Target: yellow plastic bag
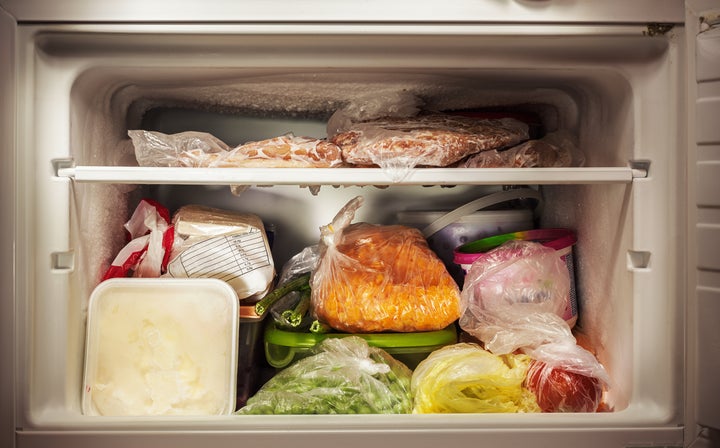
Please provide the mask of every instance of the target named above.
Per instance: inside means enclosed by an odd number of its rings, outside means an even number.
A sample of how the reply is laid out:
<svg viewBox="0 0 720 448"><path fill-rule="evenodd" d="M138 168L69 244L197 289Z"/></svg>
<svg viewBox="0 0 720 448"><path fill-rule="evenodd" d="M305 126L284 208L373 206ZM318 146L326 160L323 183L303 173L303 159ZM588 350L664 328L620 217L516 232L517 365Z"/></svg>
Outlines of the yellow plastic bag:
<svg viewBox="0 0 720 448"><path fill-rule="evenodd" d="M411 387L414 398L413 413L495 413L540 412L535 395L523 386L527 371L531 361L530 356L518 354L495 355L473 343L460 343L436 350L420 363L413 373Z"/></svg>

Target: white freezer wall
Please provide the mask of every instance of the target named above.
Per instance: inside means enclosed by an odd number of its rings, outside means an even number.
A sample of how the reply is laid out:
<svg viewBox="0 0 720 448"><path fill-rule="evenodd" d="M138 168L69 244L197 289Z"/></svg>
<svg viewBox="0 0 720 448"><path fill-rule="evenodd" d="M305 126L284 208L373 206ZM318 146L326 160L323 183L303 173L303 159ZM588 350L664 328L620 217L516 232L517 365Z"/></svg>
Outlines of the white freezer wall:
<svg viewBox="0 0 720 448"><path fill-rule="evenodd" d="M564 429L567 440L583 440L603 446L647 442L682 445L682 353L680 292L682 280L673 274L678 271L680 218L675 212L682 189L682 162L676 150L681 134L673 112L682 99L677 70L683 33L681 26L665 37L643 37L639 28L612 27L596 35L569 35L573 40L554 38L557 28L536 27L537 36L510 36L516 29L468 27L458 36L443 28L437 36L418 26L412 39L389 34L373 39L349 26L343 28L343 39L317 39L339 31L333 27L316 29L308 36L303 28L283 27L280 35L271 27L219 27L169 26L157 35L157 27L132 26L132 30L109 26L23 28L20 41L22 76L19 135L20 200L24 205L18 216L18 277L19 367L19 439L29 447L61 434L69 441L92 440L91 429L126 441L149 442L182 428L210 434L218 446L230 446L249 433L261 444L283 441L277 430L291 431L300 444L337 441L360 434L351 444L394 443L408 436L407 431L429 433L414 445L436 446L439 440L461 443L480 437L500 443L513 433L516 441L535 440L549 429ZM522 89L552 85L556 90L545 97L546 103L557 101L560 121L579 131L590 164L623 166L631 159L651 162L648 177L618 184L543 186L550 205L542 219L549 224L576 226L585 237L579 246L580 276L589 308L585 324L590 326L621 391L618 412L593 415L515 415L423 416L299 418L268 417L197 419L91 419L79 414L84 304L100 270L91 254L105 247L82 247L90 236L119 232L138 190L127 184L82 184L56 174L66 164L91 165L111 164L126 130L134 124L132 104L122 102L127 98L148 99L149 92L160 91L159 105L203 81L238 80L253 72L260 78L270 75L293 81L292 72L311 73L330 64L360 76L387 72L401 80L410 73L431 74L431 80L447 80L450 66L485 82L506 73ZM597 121L611 125L606 134L592 129ZM340 195L328 204L332 211L342 202ZM314 199L308 191L302 192L309 205ZM572 114L572 105L583 106Z"/></svg>

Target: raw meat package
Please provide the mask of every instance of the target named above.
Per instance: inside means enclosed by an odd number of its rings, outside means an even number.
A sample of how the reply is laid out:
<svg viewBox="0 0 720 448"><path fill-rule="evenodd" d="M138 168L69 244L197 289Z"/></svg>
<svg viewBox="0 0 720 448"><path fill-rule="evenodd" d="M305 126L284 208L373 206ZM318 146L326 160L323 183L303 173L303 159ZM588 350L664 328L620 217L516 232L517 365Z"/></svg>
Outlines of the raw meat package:
<svg viewBox="0 0 720 448"><path fill-rule="evenodd" d="M513 146L528 139L528 125L514 118L490 119L479 119L439 113L424 113L407 117L385 117L357 123L349 121L339 128L335 134L329 134L329 140L341 147L344 161L358 165L375 165L385 168L411 168L417 166L443 167L448 166L470 155L483 151Z"/></svg>
<svg viewBox="0 0 720 448"><path fill-rule="evenodd" d="M414 228L397 225L377 225L362 222L351 224L356 211L363 203L362 195L353 199L337 214L332 223L321 228L320 261L311 278L312 300L313 309L319 319L337 330L353 333L381 332L385 331L412 332L441 330L456 320L460 314L460 296L459 288L437 255L431 251L420 231Z"/></svg>
<svg viewBox="0 0 720 448"><path fill-rule="evenodd" d="M254 167L277 168L289 167L298 168L322 168L340 166L342 162L340 149L334 144L322 139L307 137L301 137L289 134L254 142L247 142L234 148L230 147L219 139L208 133L191 131L169 135L155 131L133 130L127 132L131 138L135 149L136 158L140 166L220 167Z"/></svg>

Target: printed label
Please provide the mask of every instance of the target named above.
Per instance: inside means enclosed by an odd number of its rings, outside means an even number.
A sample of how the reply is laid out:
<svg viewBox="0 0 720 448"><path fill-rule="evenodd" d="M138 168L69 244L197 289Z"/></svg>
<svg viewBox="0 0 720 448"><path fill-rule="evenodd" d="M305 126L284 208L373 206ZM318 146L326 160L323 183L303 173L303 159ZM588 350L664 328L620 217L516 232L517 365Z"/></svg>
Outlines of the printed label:
<svg viewBox="0 0 720 448"><path fill-rule="evenodd" d="M264 268L271 267L271 262L262 233L259 229L254 228L247 233L226 235L210 238L193 245L181 253L171 264L169 268L171 275L178 277L182 276L187 277L216 278L230 282L255 270Z"/></svg>

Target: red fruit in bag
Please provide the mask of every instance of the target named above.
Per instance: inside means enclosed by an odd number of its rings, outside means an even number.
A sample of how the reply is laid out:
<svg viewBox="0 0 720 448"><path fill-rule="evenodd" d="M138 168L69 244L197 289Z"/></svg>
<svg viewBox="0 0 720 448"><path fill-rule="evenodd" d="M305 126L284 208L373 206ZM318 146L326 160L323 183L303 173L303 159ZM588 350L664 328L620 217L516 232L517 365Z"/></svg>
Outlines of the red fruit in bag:
<svg viewBox="0 0 720 448"><path fill-rule="evenodd" d="M525 386L535 394L539 406L543 412L596 412L602 397L602 385L598 379L565 370L561 368L550 366L543 362L535 360L531 364L526 375Z"/></svg>

